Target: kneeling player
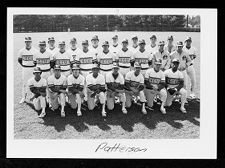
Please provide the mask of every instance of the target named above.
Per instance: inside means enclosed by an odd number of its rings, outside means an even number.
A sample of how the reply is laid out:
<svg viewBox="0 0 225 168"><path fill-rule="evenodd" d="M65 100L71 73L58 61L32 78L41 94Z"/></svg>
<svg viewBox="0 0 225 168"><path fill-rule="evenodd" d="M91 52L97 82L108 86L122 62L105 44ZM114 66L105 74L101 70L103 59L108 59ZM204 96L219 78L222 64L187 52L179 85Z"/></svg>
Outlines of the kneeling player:
<svg viewBox="0 0 225 168"><path fill-rule="evenodd" d="M54 70L54 74L49 77L48 80L49 95L51 106L52 104L52 109L55 110L59 108L59 103L61 106L61 117L65 117L65 113L64 109L66 100L65 96L66 92L67 84L67 80L65 76L61 74L61 69L60 65L55 65Z"/></svg>
<svg viewBox="0 0 225 168"><path fill-rule="evenodd" d="M145 93L147 99L147 103L150 108L153 106L153 102L156 95L159 95L162 101L160 111L164 114L166 114L166 111L164 107L166 100L167 96L167 92L165 88L165 78L164 74L162 70L159 69L161 69L162 61L161 59L156 59L154 62L154 68L149 69L146 71L145 78L145 82L146 86Z"/></svg>
<svg viewBox="0 0 225 168"><path fill-rule="evenodd" d="M171 106L173 100L176 94L180 94L181 96L181 105L180 110L184 113L186 113L186 109L184 107L186 101L187 95L187 90L183 88L184 86L184 79L183 75L178 69L179 64L179 60L177 59L173 59L172 62L172 68L167 70L164 72L166 81L167 93L166 107L167 106Z"/></svg>
<svg viewBox="0 0 225 168"><path fill-rule="evenodd" d="M31 100L33 99L33 103L36 111L37 109L38 111L42 109L42 111L39 117L43 117L47 114L45 113L46 103L46 98L45 100L46 95L46 91L47 83L45 79L41 77L41 71L40 67L35 67L33 73L34 75L35 76L28 80L28 85L30 89L33 94L33 97L32 96Z"/></svg>
<svg viewBox="0 0 225 168"><path fill-rule="evenodd" d="M146 100L144 93L144 78L142 74L140 73L141 69L141 67L140 63L136 62L134 65L134 70L131 71L126 74L125 81L125 87L126 103L126 107L128 107L128 109L131 105L132 96L139 96L142 104L142 112L143 114L147 114L147 112L145 108L145 104Z"/></svg>
<svg viewBox="0 0 225 168"><path fill-rule="evenodd" d="M96 101L99 100L102 105L102 116L105 117L106 117L105 106L106 101L106 97L105 92L106 92L105 85L105 80L103 75L99 73L99 68L97 64L94 64L92 69L92 73L87 75L86 79L87 89L87 95L88 99L87 101L89 110L93 110L96 104Z"/></svg>
<svg viewBox="0 0 225 168"><path fill-rule="evenodd" d="M70 104L72 109L76 109L78 105L77 114L77 116L81 116L82 115L81 111L81 107L82 99L84 96L83 91L84 87L84 83L85 79L80 73L80 69L78 65L73 64L72 70L72 74L68 76L67 82L68 86L68 95Z"/></svg>
<svg viewBox="0 0 225 168"><path fill-rule="evenodd" d="M119 67L115 62L113 65L113 71L108 73L106 76L107 92L107 107L109 110L113 110L114 109L115 97L115 96L119 97L121 102L122 102L122 112L125 114L127 114L127 111L125 107L126 98L124 90L124 78L122 74L117 71L119 71Z"/></svg>

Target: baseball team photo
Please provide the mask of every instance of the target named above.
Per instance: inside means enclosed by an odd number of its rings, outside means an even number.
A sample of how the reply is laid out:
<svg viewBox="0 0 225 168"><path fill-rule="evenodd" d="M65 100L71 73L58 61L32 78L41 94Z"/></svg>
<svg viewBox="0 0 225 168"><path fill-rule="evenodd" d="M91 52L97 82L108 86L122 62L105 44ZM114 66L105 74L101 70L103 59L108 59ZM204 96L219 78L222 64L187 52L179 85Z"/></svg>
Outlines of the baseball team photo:
<svg viewBox="0 0 225 168"><path fill-rule="evenodd" d="M13 48L14 98L14 139L21 139L198 139L200 135L200 62L201 58L200 47L200 15L128 15L122 14L116 15L33 15L13 15Z"/></svg>

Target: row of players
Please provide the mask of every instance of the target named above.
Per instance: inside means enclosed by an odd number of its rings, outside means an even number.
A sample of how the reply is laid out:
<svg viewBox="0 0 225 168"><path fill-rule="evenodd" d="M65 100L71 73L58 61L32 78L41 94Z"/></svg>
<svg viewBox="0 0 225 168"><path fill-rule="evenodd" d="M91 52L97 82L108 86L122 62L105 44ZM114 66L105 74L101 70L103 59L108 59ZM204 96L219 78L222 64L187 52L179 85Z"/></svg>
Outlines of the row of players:
<svg viewBox="0 0 225 168"><path fill-rule="evenodd" d="M144 49L146 44L144 40L140 40L137 44L137 36L132 37L133 45L129 47L127 38L122 41L122 46L118 45L114 45L118 40L118 36L113 37L114 42L111 47L107 41L102 44L102 50L99 49L98 41L98 36L94 36L91 40L93 44L90 48L87 40L82 42L82 51L77 46L77 40L74 38L71 39L71 47L67 52L65 49L65 41L59 42L59 49L54 46L55 40L53 37L49 38L49 48L46 49L46 45L45 41L39 42L40 51L38 51L33 47L31 47L31 37L26 37L25 39L26 47L20 50L18 61L23 67L23 81L22 98L20 103L23 103L26 99L26 82L31 73L30 67L39 66L43 72L43 76L45 79L53 73L52 70L55 64L61 65L62 73L67 77L71 72L71 67L74 63L79 64L81 73L85 78L90 73L94 62L98 62L100 65L100 73L104 75L104 77L107 72L112 71L113 62L117 61L120 68L120 72L124 77L132 68L135 61L141 63L141 72L144 76L147 69L151 68L154 63L155 59L162 58L162 64L161 68L163 71L167 69L171 66L171 61L174 57L180 60L179 70L183 73L184 79L184 87L186 90L187 76L187 71L191 80L191 90L192 94L190 96L194 97L195 81L195 74L193 66L194 60L196 56L196 49L190 45L192 41L190 37L185 40L186 44L184 52L182 42L178 42L176 47L170 42L174 40L172 36L167 39L170 41L166 47L164 41L160 41L158 45L159 47L155 44L156 40L156 36L154 34L151 38L151 45L149 45L151 49ZM188 49L189 52L185 51Z"/></svg>
<svg viewBox="0 0 225 168"><path fill-rule="evenodd" d="M183 88L184 84L184 79L182 73L178 70L179 60L175 58L172 61L172 67L164 72L161 70L162 60L158 59L155 60L153 68L147 70L144 77L141 73L141 64L137 62L134 65L134 70L128 72L125 76L125 81L123 76L119 71L119 67L117 63L113 63L113 70L107 73L105 77L99 73L99 65L93 63L92 72L85 77L80 74L80 68L76 63L72 67L72 73L67 77L62 74L60 65L55 65L53 73L47 80L41 76L42 71L41 71L40 67L35 67L33 73L35 76L28 80L28 85L33 95L33 103L36 110L43 110L39 116L39 117L43 117L47 114L45 113L46 103L46 98L48 98L53 110L58 109L61 105L61 117L65 117L65 113L64 108L66 104L66 97L68 97L68 102L73 110L77 108L77 115L81 117L81 106L85 93L85 82L86 84L86 88L88 109L92 111L99 101L102 106L102 116L106 117L105 104L109 110L113 110L116 96L122 103L122 113L127 114L127 108L131 107L133 96L139 96L142 107L142 113L147 114L145 103L151 108L153 107L154 96L158 95L162 101L160 111L164 114L166 114L166 110L164 106L171 106L174 96L177 94L181 95L181 106L180 108L181 112L186 113L186 110L184 106L187 96L187 91Z"/></svg>

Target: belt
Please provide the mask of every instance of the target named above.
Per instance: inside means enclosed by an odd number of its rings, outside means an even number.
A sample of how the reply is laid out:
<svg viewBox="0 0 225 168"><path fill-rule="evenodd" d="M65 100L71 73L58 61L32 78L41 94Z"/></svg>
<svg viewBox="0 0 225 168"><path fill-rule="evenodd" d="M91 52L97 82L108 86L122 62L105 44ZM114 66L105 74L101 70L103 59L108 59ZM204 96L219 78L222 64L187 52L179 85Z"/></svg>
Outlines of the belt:
<svg viewBox="0 0 225 168"><path fill-rule="evenodd" d="M108 70L105 69L101 69L100 67L100 70L105 71L111 71L113 69L106 69Z"/></svg>
<svg viewBox="0 0 225 168"><path fill-rule="evenodd" d="M66 70L61 70L61 72L66 72L70 70L70 69Z"/></svg>
<svg viewBox="0 0 225 168"><path fill-rule="evenodd" d="M119 65L119 67L124 68L129 68L131 67L123 66Z"/></svg>

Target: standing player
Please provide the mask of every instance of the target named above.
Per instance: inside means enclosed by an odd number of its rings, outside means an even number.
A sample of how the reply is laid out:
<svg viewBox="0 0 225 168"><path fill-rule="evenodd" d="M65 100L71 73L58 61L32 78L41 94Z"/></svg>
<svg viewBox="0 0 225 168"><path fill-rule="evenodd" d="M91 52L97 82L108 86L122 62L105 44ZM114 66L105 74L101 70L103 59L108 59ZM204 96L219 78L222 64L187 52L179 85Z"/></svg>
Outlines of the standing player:
<svg viewBox="0 0 225 168"><path fill-rule="evenodd" d="M121 51L121 45L118 44L118 35L116 35L112 37L113 41L113 43L109 48L110 51L116 55L117 54L120 49Z"/></svg>
<svg viewBox="0 0 225 168"><path fill-rule="evenodd" d="M65 47L66 49L65 43L66 42L63 41L59 42L59 49L60 49L53 57L54 61L56 65L60 65L62 74L67 77L69 74L70 76L70 71L71 63L73 63L73 58L67 51L66 53Z"/></svg>
<svg viewBox="0 0 225 168"><path fill-rule="evenodd" d="M96 34L91 40L92 44L89 49L90 49L91 52L95 53L96 57L98 54L98 53L102 51L102 50L101 46L98 45L99 41L98 37Z"/></svg>
<svg viewBox="0 0 225 168"><path fill-rule="evenodd" d="M175 58L179 60L179 65L178 70L182 72L184 80L184 89L186 89L187 85L187 74L186 70L188 67L189 65L190 67L191 62L190 58L187 52L183 51L183 43L182 41L178 41L177 44L177 50L171 53L171 60L173 60Z"/></svg>
<svg viewBox="0 0 225 168"><path fill-rule="evenodd" d="M170 66L171 62L169 53L164 49L164 45L165 45L164 41L160 41L158 45L159 46L158 51L153 54L153 64L154 66L154 61L157 59L161 59L162 61L161 70L164 71L170 68Z"/></svg>
<svg viewBox="0 0 225 168"><path fill-rule="evenodd" d="M152 42L150 44L146 46L146 50L149 52L151 53L149 54L154 54L158 49L158 47L156 43L157 39L158 38L154 35L153 34L150 38L150 42Z"/></svg>
<svg viewBox="0 0 225 168"><path fill-rule="evenodd" d="M122 112L125 114L127 114L127 111L125 107L126 99L125 93L124 90L124 78L122 74L117 71L119 71L119 67L115 62L113 65L113 71L106 74L106 78L107 92L107 107L109 110L113 110L114 109L115 97L119 97L119 98L122 103Z"/></svg>
<svg viewBox="0 0 225 168"><path fill-rule="evenodd" d="M196 96L195 97L196 82L196 78L194 66L194 61L196 57L197 53L197 52L196 48L191 45L192 43L192 39L191 37L187 37L185 41L186 42L186 46L184 47L184 51L188 53L191 60L190 66L187 69L187 73L190 78L191 82L191 92L190 96L193 100Z"/></svg>
<svg viewBox="0 0 225 168"><path fill-rule="evenodd" d="M53 111L59 108L59 105L61 105L61 117L65 117L65 113L64 109L66 101L65 94L66 94L67 82L67 78L62 74L61 73L61 69L60 65L55 65L54 70L54 74L49 77L47 81L49 90L49 96Z"/></svg>
<svg viewBox="0 0 225 168"><path fill-rule="evenodd" d="M115 55L109 51L109 45L108 41L105 41L102 46L103 47L103 51L100 52L97 57L97 61L98 61L100 68L100 73L105 77L108 72L112 71L113 63L114 61L115 63Z"/></svg>
<svg viewBox="0 0 225 168"><path fill-rule="evenodd" d="M81 105L83 96L83 92L85 79L80 73L80 67L74 64L72 68L72 74L68 76L67 80L68 90L68 95L70 102L69 100L72 109L76 109L78 106L77 112L77 116L81 116L82 115L81 110Z"/></svg>
<svg viewBox="0 0 225 168"><path fill-rule="evenodd" d="M128 40L126 39L125 38L122 42L122 49L119 50L116 56L116 61L118 64L120 68L120 70L119 70L121 74L125 77L125 76L130 70L131 65L131 61L133 58L133 54L128 48Z"/></svg>
<svg viewBox="0 0 225 168"><path fill-rule="evenodd" d="M173 36L171 36L173 35L169 36L167 40L168 40L168 42L165 46L164 50L168 52L169 53L171 53L176 50L176 47L173 43Z"/></svg>
<svg viewBox="0 0 225 168"><path fill-rule="evenodd" d="M33 73L34 75L35 76L28 80L28 85L30 90L33 94L32 100L33 98L33 104L35 108L36 111L42 110L41 114L37 117L44 117L46 114L45 110L46 106L46 98L45 100L46 95L46 91L47 83L45 79L41 77L41 73L42 73L40 68L39 67L35 67Z"/></svg>
<svg viewBox="0 0 225 168"><path fill-rule="evenodd" d="M184 81L183 74L178 70L179 64L179 59L176 59L176 58L172 60L172 68L169 69L164 72L165 76L166 85L167 91L167 95L166 106L171 106L172 104L172 102L176 94L182 95L181 96L181 106L180 108L181 112L186 113L186 110L184 106L186 101L187 95L187 91L188 90L184 89Z"/></svg>
<svg viewBox="0 0 225 168"><path fill-rule="evenodd" d="M141 73L144 77L147 70L151 66L152 62L152 56L147 50L146 52L145 45L146 45L145 40L144 41L143 39L139 41L139 50L134 54L133 59L132 61L137 62L141 64Z"/></svg>
<svg viewBox="0 0 225 168"><path fill-rule="evenodd" d="M82 51L78 48L77 47L77 42L76 38L72 38L70 41L71 46L67 51L73 59L74 60L70 63L74 64L76 61L76 56L80 54L81 52Z"/></svg>
<svg viewBox="0 0 225 168"><path fill-rule="evenodd" d="M134 70L130 71L126 74L125 81L125 88L126 102L126 106L127 108L131 107L131 104L132 96L138 96L140 97L140 101L142 104L142 112L143 114L147 114L147 112L145 108L145 104L146 100L144 93L144 78L142 74L140 73L141 69L141 65L140 64L136 62L134 65Z"/></svg>
<svg viewBox="0 0 225 168"><path fill-rule="evenodd" d="M57 47L55 47L55 41L54 37L51 37L49 38L48 39L49 48L48 46L47 50L49 52L54 56L54 54L56 54L59 50L59 48Z"/></svg>
<svg viewBox="0 0 225 168"><path fill-rule="evenodd" d="M145 86L146 84L145 94L147 99L147 103L150 108L153 106L153 103L155 96L159 95L162 102L161 104L160 111L164 114L166 114L166 112L165 108L164 108L167 96L167 92L165 88L165 77L163 71L161 70L162 60L163 59L156 59L154 62L154 68L149 69L146 71L145 78Z"/></svg>
<svg viewBox="0 0 225 168"><path fill-rule="evenodd" d="M138 38L135 34L133 37L132 35L132 39L133 43L132 46L130 46L128 47L130 51L132 51L134 55L139 49Z"/></svg>
<svg viewBox="0 0 225 168"><path fill-rule="evenodd" d="M98 101L99 100L102 106L102 116L105 117L106 117L105 105L106 103L106 98L105 91L106 93L105 85L105 81L104 76L99 73L99 68L97 64L94 64L93 68L92 69L92 73L88 75L87 74L86 80L87 88L87 92L88 100L87 98L88 108L89 110L93 110L96 105L96 101Z"/></svg>
<svg viewBox="0 0 225 168"><path fill-rule="evenodd" d="M18 57L18 61L23 68L22 69L22 84L23 82L22 91L22 98L19 103L23 103L27 100L28 92L27 82L32 73L32 68L36 66L35 65L33 61L33 57L34 55L38 50L33 47L32 47L31 43L32 43L31 37L25 37L25 47L20 50L19 49Z"/></svg>

